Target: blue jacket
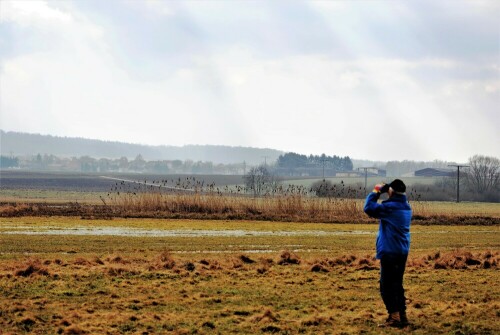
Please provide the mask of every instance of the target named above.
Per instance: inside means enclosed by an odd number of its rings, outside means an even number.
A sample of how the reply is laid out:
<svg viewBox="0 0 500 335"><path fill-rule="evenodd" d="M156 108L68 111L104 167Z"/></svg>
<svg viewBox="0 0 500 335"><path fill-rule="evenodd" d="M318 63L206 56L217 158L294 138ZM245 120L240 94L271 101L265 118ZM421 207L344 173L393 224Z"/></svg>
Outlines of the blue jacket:
<svg viewBox="0 0 500 335"><path fill-rule="evenodd" d="M376 256L379 260L383 254L408 254L410 246L410 224L412 215L412 211L405 195L399 194L393 194L393 196L379 204L377 202L380 196L379 193L372 192L367 196L364 207L364 212L371 217L380 219L376 245L377 254Z"/></svg>

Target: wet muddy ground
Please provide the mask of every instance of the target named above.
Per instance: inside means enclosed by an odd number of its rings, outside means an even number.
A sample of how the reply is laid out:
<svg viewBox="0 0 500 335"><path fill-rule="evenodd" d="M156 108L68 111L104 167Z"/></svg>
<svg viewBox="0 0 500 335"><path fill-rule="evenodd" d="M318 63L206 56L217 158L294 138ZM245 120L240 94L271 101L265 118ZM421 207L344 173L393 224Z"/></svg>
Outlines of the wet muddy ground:
<svg viewBox="0 0 500 335"><path fill-rule="evenodd" d="M258 237L262 236L277 237L326 236L376 235L375 231L354 230L348 231L330 231L312 230L290 231L274 231L227 229L223 230L185 229L144 229L125 227L79 227L63 228L55 226L39 226L39 227L16 225L18 226L4 226L0 225L0 234L37 235L66 235L89 236L119 236L142 237L236 237L253 236ZM499 230L465 230L461 231L453 230L453 232L446 230L432 231L432 234L473 234L497 234ZM425 232L414 232L411 234L425 234Z"/></svg>

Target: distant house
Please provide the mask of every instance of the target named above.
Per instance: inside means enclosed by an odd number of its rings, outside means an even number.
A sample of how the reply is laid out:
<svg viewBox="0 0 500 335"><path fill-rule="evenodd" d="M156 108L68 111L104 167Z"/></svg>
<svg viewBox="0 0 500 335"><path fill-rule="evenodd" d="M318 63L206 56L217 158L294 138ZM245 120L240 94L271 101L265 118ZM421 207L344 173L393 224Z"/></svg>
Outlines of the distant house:
<svg viewBox="0 0 500 335"><path fill-rule="evenodd" d="M423 168L425 169L418 170L414 172L415 177L452 177L456 175L456 171L454 169L436 168Z"/></svg>
<svg viewBox="0 0 500 335"><path fill-rule="evenodd" d="M344 171L340 172L336 172L335 175L337 177L360 177L363 175L359 172L355 171Z"/></svg>
<svg viewBox="0 0 500 335"><path fill-rule="evenodd" d="M366 168L366 174L369 177L386 177L387 173L388 172L384 169L381 169L377 167L370 167ZM365 172L364 170L365 168L358 168L357 171L358 172L358 176L363 177L365 176Z"/></svg>
<svg viewBox="0 0 500 335"><path fill-rule="evenodd" d="M336 178L337 177L364 177L365 173L363 169L359 168L355 171L340 171L335 173ZM366 172L367 177L385 177L386 175L386 170L382 169L374 168L368 168Z"/></svg>

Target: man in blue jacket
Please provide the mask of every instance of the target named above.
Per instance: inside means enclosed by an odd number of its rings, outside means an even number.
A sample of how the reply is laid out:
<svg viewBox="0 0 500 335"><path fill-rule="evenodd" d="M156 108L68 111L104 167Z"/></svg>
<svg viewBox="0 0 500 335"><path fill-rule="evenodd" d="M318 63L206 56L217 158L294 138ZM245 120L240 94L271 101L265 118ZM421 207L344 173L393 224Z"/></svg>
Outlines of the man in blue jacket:
<svg viewBox="0 0 500 335"><path fill-rule="evenodd" d="M364 212L371 217L379 219L379 229L377 237L376 246L377 253L375 258L380 259L381 266L380 283L380 290L382 298L389 314L388 320L380 326L399 327L403 327L409 324L406 315L406 305L403 284L403 277L407 258L410 246L410 224L412 215L412 211L405 194L406 188L405 184L401 180L397 179L388 184L380 184L376 185L373 191L367 196L364 207ZM377 202L381 194L388 192L389 198L381 203Z"/></svg>

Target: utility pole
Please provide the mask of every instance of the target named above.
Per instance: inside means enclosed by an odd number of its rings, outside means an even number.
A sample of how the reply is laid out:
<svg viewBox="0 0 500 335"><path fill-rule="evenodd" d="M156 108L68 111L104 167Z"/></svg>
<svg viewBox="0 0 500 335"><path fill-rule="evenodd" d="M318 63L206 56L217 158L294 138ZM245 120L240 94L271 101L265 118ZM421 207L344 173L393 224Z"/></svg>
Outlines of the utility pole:
<svg viewBox="0 0 500 335"><path fill-rule="evenodd" d="M460 176L460 168L463 167L471 167L467 165L453 164L452 165L448 165L448 166L453 167L457 167L457 198L456 202L459 203L460 201L459 194Z"/></svg>
<svg viewBox="0 0 500 335"><path fill-rule="evenodd" d="M370 169L376 169L376 167L360 167L359 169L358 167L358 172L361 168L362 169L364 170L365 178L364 188L365 192L365 197L367 194L367 170Z"/></svg>
<svg viewBox="0 0 500 335"><path fill-rule="evenodd" d="M243 168L244 172L243 174L245 177L246 173L246 161L243 161Z"/></svg>
<svg viewBox="0 0 500 335"><path fill-rule="evenodd" d="M267 158L271 157L269 156L262 156L264 159L264 166L267 166Z"/></svg>
<svg viewBox="0 0 500 335"><path fill-rule="evenodd" d="M323 180L325 180L325 161L326 161L325 157L322 157L321 162L322 160L322 170Z"/></svg>

